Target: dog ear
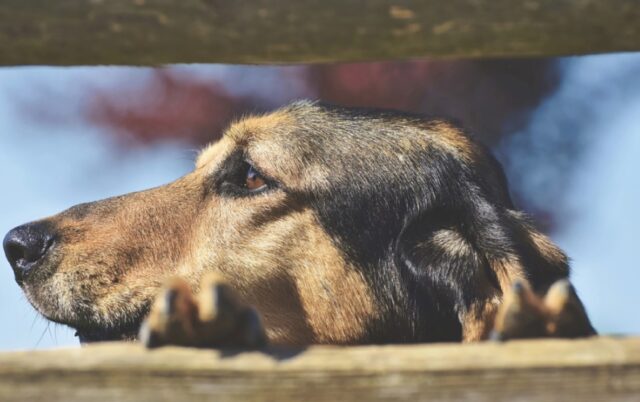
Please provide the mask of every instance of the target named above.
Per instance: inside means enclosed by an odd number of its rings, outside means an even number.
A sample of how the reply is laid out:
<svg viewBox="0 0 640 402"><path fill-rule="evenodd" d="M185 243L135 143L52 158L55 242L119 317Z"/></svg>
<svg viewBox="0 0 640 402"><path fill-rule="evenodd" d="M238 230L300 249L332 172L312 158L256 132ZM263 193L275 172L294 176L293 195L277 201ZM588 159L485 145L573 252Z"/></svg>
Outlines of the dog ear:
<svg viewBox="0 0 640 402"><path fill-rule="evenodd" d="M502 289L500 281L487 260L469 237L465 225L461 223L462 212L443 207L422 214L406 224L397 243L398 262L405 282L412 285L416 294L410 296L421 303L424 319L434 319L439 328L429 328L429 331L449 331L449 335L458 328L457 338L464 341L473 341L486 338L492 329L494 318L501 301Z"/></svg>
<svg viewBox="0 0 640 402"><path fill-rule="evenodd" d="M473 208L442 207L423 213L406 224L398 241L397 249L398 261L407 282L416 284L417 299L432 304L431 308L447 317L455 317L461 328L460 338L465 341L485 339L491 331L495 317L504 295L516 281L528 281L535 292L542 294L557 280L567 277L569 272L567 258L562 251L532 225L523 213L486 204L475 199Z"/></svg>
<svg viewBox="0 0 640 402"><path fill-rule="evenodd" d="M525 274L535 292L539 294L544 294L552 284L561 279L567 278L570 272L567 255L544 234L538 230L524 213L507 209L504 216L513 240L513 247Z"/></svg>

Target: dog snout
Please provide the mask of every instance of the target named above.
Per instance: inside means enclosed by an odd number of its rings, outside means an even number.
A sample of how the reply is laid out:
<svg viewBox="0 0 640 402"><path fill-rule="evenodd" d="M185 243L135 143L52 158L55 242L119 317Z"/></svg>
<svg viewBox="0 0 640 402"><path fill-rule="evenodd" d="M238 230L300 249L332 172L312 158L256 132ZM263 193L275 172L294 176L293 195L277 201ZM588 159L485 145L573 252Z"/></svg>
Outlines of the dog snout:
<svg viewBox="0 0 640 402"><path fill-rule="evenodd" d="M14 272L16 282L21 285L26 277L37 267L38 263L46 256L54 241L54 236L48 225L41 223L30 223L16 227L8 232L3 241L3 247L7 258Z"/></svg>

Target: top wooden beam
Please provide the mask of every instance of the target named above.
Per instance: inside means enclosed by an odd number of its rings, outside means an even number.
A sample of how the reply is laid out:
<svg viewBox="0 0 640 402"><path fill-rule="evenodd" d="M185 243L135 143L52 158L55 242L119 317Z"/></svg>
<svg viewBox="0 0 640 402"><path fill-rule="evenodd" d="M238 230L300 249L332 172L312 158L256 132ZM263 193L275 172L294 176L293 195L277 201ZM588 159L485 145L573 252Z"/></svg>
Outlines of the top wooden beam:
<svg viewBox="0 0 640 402"><path fill-rule="evenodd" d="M380 60L426 57L491 57L550 56L640 50L640 2L636 0L404 0L240 0L1 0L0 5L0 65L96 65L101 64L156 65L171 63L299 63Z"/></svg>

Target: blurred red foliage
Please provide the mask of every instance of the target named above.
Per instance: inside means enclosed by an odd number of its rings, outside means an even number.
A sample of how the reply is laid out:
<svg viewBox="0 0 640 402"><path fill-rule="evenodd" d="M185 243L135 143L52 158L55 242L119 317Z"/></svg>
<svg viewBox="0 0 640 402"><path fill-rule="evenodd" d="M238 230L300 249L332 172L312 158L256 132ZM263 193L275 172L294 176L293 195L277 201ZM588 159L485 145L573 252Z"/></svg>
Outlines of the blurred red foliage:
<svg viewBox="0 0 640 402"><path fill-rule="evenodd" d="M559 78L552 61L546 60L491 60L461 61L434 61L388 62L317 66L311 67L311 81L321 99L344 105L389 108L424 114L448 117L459 121L487 143L492 144L502 136L517 129L525 122L527 113L555 88Z"/></svg>
<svg viewBox="0 0 640 402"><path fill-rule="evenodd" d="M546 60L498 60L494 61L419 61L364 63L308 66L301 72L308 92L317 99L343 105L397 109L416 113L448 117L459 121L487 143L492 144L502 136L520 127L526 120L527 113L555 88L558 79L553 62ZM143 88L128 89L126 80L109 91L94 91L89 97L87 115L91 122L107 128L125 138L133 138L146 142L174 137L200 144L217 138L225 126L236 116L281 106L278 100L269 101L269 93L275 87L286 92L292 79L300 80L300 71L296 70L295 78L285 67L279 75L265 74L265 80L261 80L262 69L256 67L247 69L232 79L226 78L204 80L170 69L153 70L152 77ZM250 96L233 95L234 86L243 85L244 80L257 83ZM292 89L290 99L296 95Z"/></svg>
<svg viewBox="0 0 640 402"><path fill-rule="evenodd" d="M87 109L87 116L92 123L110 128L112 132L126 139L135 139L144 142L148 142L170 138L178 138L197 143L203 143L209 141L215 133L220 133L238 110L244 110L247 106L244 100L230 95L220 83L209 83L185 78L181 75L177 75L166 69L156 70L144 89L127 90L126 83L110 92L97 91L90 96Z"/></svg>

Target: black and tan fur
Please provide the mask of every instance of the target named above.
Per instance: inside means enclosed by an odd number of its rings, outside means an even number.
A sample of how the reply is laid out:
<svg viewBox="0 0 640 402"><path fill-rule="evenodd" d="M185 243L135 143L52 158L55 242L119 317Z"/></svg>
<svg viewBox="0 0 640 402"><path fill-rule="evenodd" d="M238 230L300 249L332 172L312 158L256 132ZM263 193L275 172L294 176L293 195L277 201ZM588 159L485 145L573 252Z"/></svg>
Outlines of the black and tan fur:
<svg viewBox="0 0 640 402"><path fill-rule="evenodd" d="M296 345L320 343L347 344L449 341L474 341L486 338L494 327L497 313L515 283L529 289L539 303L551 284L569 276L566 256L513 207L501 167L488 151L451 123L392 112L355 110L300 101L268 115L243 119L230 127L222 139L202 152L192 173L162 187L74 207L58 215L32 224L54 234L53 246L21 282L28 299L47 318L76 328L84 341L133 337L154 300L161 293L146 329L165 343L206 344L206 340L194 340L210 320L197 315L214 316L206 300L224 300L205 292L217 283L199 287L207 273L216 273L237 295L238 305L251 306L258 312L270 343ZM262 174L268 187L254 193L243 186L249 164ZM586 329L572 335L587 335L593 332L585 314ZM169 277L183 277L162 293ZM539 318L547 329L550 315L545 313ZM206 296L190 297L191 289ZM553 335L548 331L535 336Z"/></svg>

